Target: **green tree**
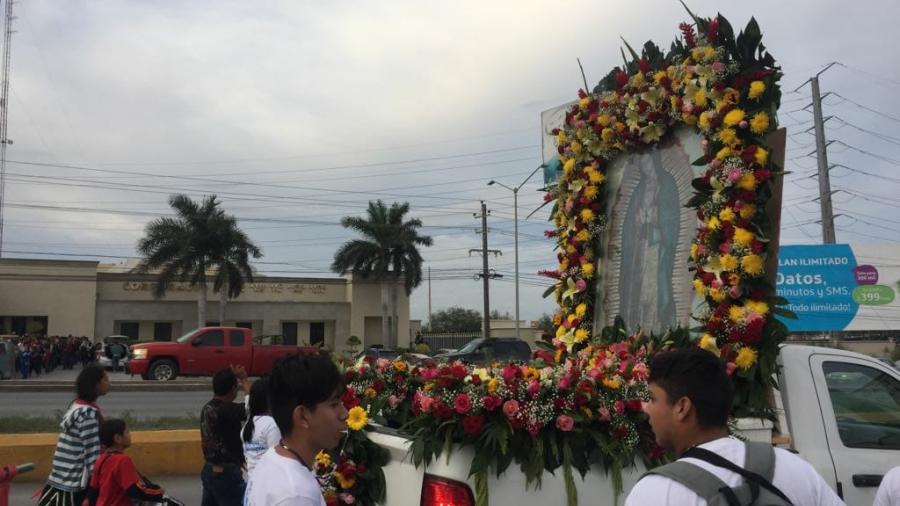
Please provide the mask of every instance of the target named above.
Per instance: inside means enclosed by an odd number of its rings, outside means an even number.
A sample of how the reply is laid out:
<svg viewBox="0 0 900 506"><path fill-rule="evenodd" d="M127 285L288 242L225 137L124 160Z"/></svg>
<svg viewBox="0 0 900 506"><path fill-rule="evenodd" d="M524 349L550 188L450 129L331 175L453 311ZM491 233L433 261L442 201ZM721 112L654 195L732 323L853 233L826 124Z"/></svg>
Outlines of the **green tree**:
<svg viewBox="0 0 900 506"><path fill-rule="evenodd" d="M546 334L553 335L556 330L553 321L552 315L544 313L537 321L537 327L542 330Z"/></svg>
<svg viewBox="0 0 900 506"><path fill-rule="evenodd" d="M419 235L418 229L422 227L422 221L416 218L404 221L409 209L409 203L393 203L389 209L381 200L369 202L366 218L351 216L342 218L341 223L343 227L356 231L362 237L345 242L335 253L331 269L340 274L350 273L380 282L381 288L382 318L382 336L387 339L387 347L394 349L397 345L397 286L401 278L407 295L422 282L422 258L418 247L432 245L432 237Z"/></svg>
<svg viewBox="0 0 900 506"><path fill-rule="evenodd" d="M176 216L157 218L146 225L144 237L138 241L137 249L143 258L134 271L140 273L156 273L155 297L163 296L172 282L188 282L191 287L198 287L198 327L206 324L207 289L211 271L214 291L220 293L219 322L224 322L225 303L228 297L235 298L239 296L246 282L252 282L253 272L248 259L262 257L261 251L238 226L235 218L221 209L215 195L205 197L199 204L186 195L172 195L169 200L169 206L176 212Z"/></svg>
<svg viewBox="0 0 900 506"><path fill-rule="evenodd" d="M482 328L482 317L479 311L454 306L433 313L426 328L426 332L446 333L455 332L481 332Z"/></svg>
<svg viewBox="0 0 900 506"><path fill-rule="evenodd" d="M507 311L502 314L496 309L490 311L490 320L512 320L513 318L511 314Z"/></svg>

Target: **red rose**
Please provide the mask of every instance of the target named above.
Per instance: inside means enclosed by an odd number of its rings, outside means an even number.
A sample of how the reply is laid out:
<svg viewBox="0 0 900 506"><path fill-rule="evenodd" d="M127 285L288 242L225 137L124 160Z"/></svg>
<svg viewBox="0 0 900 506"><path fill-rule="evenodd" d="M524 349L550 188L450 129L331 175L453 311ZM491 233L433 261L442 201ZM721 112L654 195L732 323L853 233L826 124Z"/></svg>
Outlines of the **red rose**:
<svg viewBox="0 0 900 506"><path fill-rule="evenodd" d="M629 78L628 74L622 71L616 73L615 79L616 83L616 89L620 89L625 86L628 82Z"/></svg>
<svg viewBox="0 0 900 506"><path fill-rule="evenodd" d="M452 375L456 378L461 380L467 376L468 372L465 366L459 363L456 363L451 366L450 371Z"/></svg>
<svg viewBox="0 0 900 506"><path fill-rule="evenodd" d="M567 432L571 431L574 427L574 420L572 417L565 415L560 415L556 420L556 427L563 432Z"/></svg>
<svg viewBox="0 0 900 506"><path fill-rule="evenodd" d="M473 375L471 378L471 384L475 386L477 386L481 384L482 382L480 376L476 375Z"/></svg>
<svg viewBox="0 0 900 506"><path fill-rule="evenodd" d="M502 400L496 396L491 395L483 397L482 401L483 407L484 405L485 410L491 412L497 409L502 404Z"/></svg>
<svg viewBox="0 0 900 506"><path fill-rule="evenodd" d="M767 181L771 176L771 171L766 168L761 168L754 171L754 176L758 181L763 182Z"/></svg>
<svg viewBox="0 0 900 506"><path fill-rule="evenodd" d="M756 344L761 340L764 327L766 322L764 318L758 318L760 319L751 320L747 326L746 332L742 341L746 344Z"/></svg>
<svg viewBox="0 0 900 506"><path fill-rule="evenodd" d="M470 397L466 393L461 393L455 398L454 403L454 409L457 413L462 414L466 414L471 410L472 404Z"/></svg>
<svg viewBox="0 0 900 506"><path fill-rule="evenodd" d="M353 388L348 386L345 390L341 397L341 399L346 409L349 410L359 405L361 403L357 397Z"/></svg>
<svg viewBox="0 0 900 506"><path fill-rule="evenodd" d="M743 150L741 156L744 163L749 164L753 163L755 160L755 156L757 149L757 145L750 145Z"/></svg>
<svg viewBox="0 0 900 506"><path fill-rule="evenodd" d="M634 400L630 400L626 402L626 410L633 412L641 412L643 408L642 407L642 402L638 399Z"/></svg>
<svg viewBox="0 0 900 506"><path fill-rule="evenodd" d="M639 67L640 71L646 74L650 72L651 68L649 61L643 58L639 60Z"/></svg>
<svg viewBox="0 0 900 506"><path fill-rule="evenodd" d="M451 417L453 413L452 409L448 406L442 401L438 399L434 401L432 405L431 410L435 417L442 419Z"/></svg>
<svg viewBox="0 0 900 506"><path fill-rule="evenodd" d="M470 435L477 436L481 434L485 421L485 417L481 415L472 415L470 416L466 416L463 420L463 429L465 434Z"/></svg>
<svg viewBox="0 0 900 506"><path fill-rule="evenodd" d="M766 247L764 243L755 239L751 242L751 251L756 254L760 254L760 253L764 252Z"/></svg>
<svg viewBox="0 0 900 506"><path fill-rule="evenodd" d="M625 411L625 406L626 408L624 401L620 400L616 400L614 404L614 409L616 413L622 415Z"/></svg>
<svg viewBox="0 0 900 506"><path fill-rule="evenodd" d="M742 341L743 335L743 334L740 329L732 329L729 333L729 340L733 342L735 342Z"/></svg>
<svg viewBox="0 0 900 506"><path fill-rule="evenodd" d="M501 374L504 380L507 384L512 384L516 379L521 372L519 367L514 365L509 364L504 367Z"/></svg>

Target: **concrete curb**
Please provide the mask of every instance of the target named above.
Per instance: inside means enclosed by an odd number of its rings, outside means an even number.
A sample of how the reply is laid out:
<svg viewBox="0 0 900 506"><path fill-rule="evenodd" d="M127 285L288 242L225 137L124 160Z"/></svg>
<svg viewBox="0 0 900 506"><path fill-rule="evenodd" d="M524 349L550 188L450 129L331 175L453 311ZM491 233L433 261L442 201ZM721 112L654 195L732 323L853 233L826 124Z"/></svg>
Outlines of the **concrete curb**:
<svg viewBox="0 0 900 506"><path fill-rule="evenodd" d="M127 451L134 461L139 471L150 477L166 475L186 475L199 477L204 462L200 442L200 433L198 429L186 430L144 431L132 432L133 445ZM14 434L0 435L0 463L19 464L32 461L35 465L34 471L17 476L14 481L21 482L44 482L50 471L58 434Z"/></svg>

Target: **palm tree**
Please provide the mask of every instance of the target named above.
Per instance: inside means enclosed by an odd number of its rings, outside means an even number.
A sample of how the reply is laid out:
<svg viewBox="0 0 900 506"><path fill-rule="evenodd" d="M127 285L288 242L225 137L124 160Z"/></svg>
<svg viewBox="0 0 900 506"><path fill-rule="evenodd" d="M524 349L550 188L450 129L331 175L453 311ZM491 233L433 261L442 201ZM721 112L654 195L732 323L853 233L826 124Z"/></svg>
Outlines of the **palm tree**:
<svg viewBox="0 0 900 506"><path fill-rule="evenodd" d="M382 324L382 336L386 337L388 348L395 349L397 345L397 287L400 277L404 277L404 287L407 295L422 282L422 259L417 246L432 246L432 237L418 235L418 229L423 226L420 219L403 220L409 209L409 203L393 203L389 209L381 200L368 203L367 218L348 216L340 220L343 227L356 230L363 238L348 241L336 251L331 269L341 274L351 272L362 277L377 280L381 286ZM389 314L393 323L389 325Z"/></svg>
<svg viewBox="0 0 900 506"><path fill-rule="evenodd" d="M246 282L252 282L253 272L248 259L262 257L261 251L237 225L237 219L221 210L215 195L205 197L199 204L186 195L172 195L168 203L176 212L176 216L157 218L146 225L144 237L139 240L137 248L143 258L134 271L139 273L158 272L153 296L162 297L171 283L175 281L188 282L191 287L198 287L198 326L205 326L208 272L215 270L213 290L220 293L219 316L220 325L224 320L225 301L229 297L235 298L240 295Z"/></svg>

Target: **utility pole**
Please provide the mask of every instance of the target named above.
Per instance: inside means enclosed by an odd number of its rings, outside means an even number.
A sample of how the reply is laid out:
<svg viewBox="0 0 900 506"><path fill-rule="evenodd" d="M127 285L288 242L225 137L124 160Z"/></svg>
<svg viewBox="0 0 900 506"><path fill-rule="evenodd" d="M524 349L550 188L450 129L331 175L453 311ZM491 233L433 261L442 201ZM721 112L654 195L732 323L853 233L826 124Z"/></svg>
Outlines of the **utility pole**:
<svg viewBox="0 0 900 506"><path fill-rule="evenodd" d="M0 128L0 259L3 254L3 230L4 218L3 213L5 205L6 159L6 146L13 143L8 138L8 98L11 51L12 22L15 18L12 14L13 0L6 0L4 19L4 35L2 81L2 95L0 95Z"/></svg>
<svg viewBox="0 0 900 506"><path fill-rule="evenodd" d="M823 244L834 244L836 241L829 170L830 170L827 159L827 149L828 143L825 138L825 122L830 118L823 118L822 109L822 99L829 94L821 95L819 84L819 76L838 62L832 62L814 76L809 79L811 86L812 101L816 148L815 152L817 161L819 189L820 193L819 197L821 213L822 234ZM807 84L803 83L795 91Z"/></svg>
<svg viewBox="0 0 900 506"><path fill-rule="evenodd" d="M474 249L469 249L469 254L476 252L480 252L482 256L482 272L475 275L475 279L482 278L483 282L483 338L490 338L490 315L489 292L489 279L502 277L503 276L490 271L488 263L488 255L493 254L496 256L503 254L500 250L488 250L488 238L487 217L491 212L487 210L485 201L481 201L481 214L473 213L473 217L477 219L481 219L482 248L480 250Z"/></svg>
<svg viewBox="0 0 900 506"><path fill-rule="evenodd" d="M428 320L429 328L431 327L432 309L431 274L431 267L429 266L427 270L428 290Z"/></svg>

